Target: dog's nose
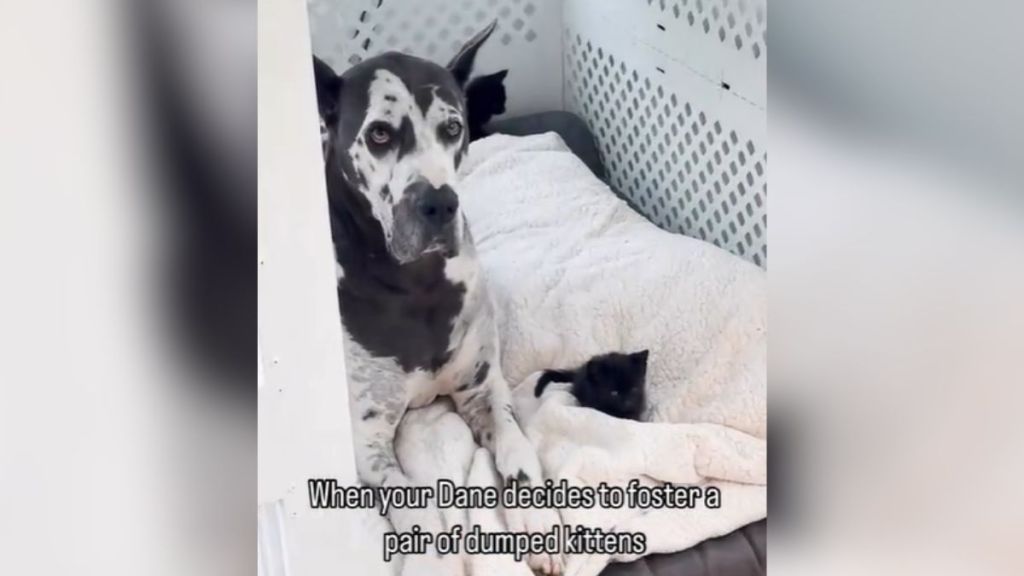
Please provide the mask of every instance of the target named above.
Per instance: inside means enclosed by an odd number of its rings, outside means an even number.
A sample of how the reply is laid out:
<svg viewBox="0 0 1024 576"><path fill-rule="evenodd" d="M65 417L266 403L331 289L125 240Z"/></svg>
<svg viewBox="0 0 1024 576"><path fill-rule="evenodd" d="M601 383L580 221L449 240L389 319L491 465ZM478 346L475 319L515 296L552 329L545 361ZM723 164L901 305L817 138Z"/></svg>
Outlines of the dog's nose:
<svg viewBox="0 0 1024 576"><path fill-rule="evenodd" d="M417 209L421 217L428 223L439 228L449 224L454 218L458 208L458 198L453 189L446 184L438 188L430 187L422 192L417 203Z"/></svg>

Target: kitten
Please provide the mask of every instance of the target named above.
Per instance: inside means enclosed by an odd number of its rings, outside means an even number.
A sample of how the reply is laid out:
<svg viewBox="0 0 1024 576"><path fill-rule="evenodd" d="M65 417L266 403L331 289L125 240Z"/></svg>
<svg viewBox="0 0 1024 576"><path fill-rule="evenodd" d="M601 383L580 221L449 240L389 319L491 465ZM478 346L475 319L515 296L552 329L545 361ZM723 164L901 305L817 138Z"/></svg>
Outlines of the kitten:
<svg viewBox="0 0 1024 576"><path fill-rule="evenodd" d="M471 142L491 134L485 127L493 116L503 114L506 110L506 90L503 82L509 70L503 70L493 74L476 77L468 83L466 89L467 125Z"/></svg>
<svg viewBox="0 0 1024 576"><path fill-rule="evenodd" d="M592 358L582 366L573 370L545 370L537 382L535 389L535 396L539 397L549 382L572 382L572 392L581 406L595 409L615 417L638 420L645 407L645 385L648 349L631 354L613 353L596 356Z"/></svg>

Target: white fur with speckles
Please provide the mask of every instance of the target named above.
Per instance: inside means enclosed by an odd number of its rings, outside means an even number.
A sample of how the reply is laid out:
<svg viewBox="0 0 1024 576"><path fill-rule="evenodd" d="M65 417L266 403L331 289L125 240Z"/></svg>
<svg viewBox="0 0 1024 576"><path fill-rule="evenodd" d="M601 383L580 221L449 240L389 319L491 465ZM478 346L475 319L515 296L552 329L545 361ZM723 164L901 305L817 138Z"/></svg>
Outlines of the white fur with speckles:
<svg viewBox="0 0 1024 576"><path fill-rule="evenodd" d="M510 390L501 372L500 350L493 304L487 292L471 236L462 213L456 214L457 255L445 260L445 278L465 288L461 309L452 323L448 341L450 358L435 374L420 369L406 373L394 359L375 357L346 332L345 344L357 466L361 480L369 485L395 487L433 483L431 478L410 476L418 471L435 469L399 465L395 452L410 442L396 442L398 427L408 409L426 406L440 396L450 395L478 437L484 437L494 446L495 466L507 478L525 474L536 486L543 482L539 457L512 415ZM374 216L382 225L388 243L394 239L394 211L408 185L421 176L435 186L447 184L455 188L455 148L460 143L444 144L437 137L437 128L459 111L437 97L423 114L398 76L379 69L369 89L369 107L361 131L376 121L387 121L397 128L406 117L412 123L416 137L416 147L399 160L395 151L375 159L357 139L347 152L366 181L360 192L367 196ZM443 529L442 520L450 521L451 516L434 509L410 510L393 508L388 518L399 532L407 532L414 524L435 533ZM460 574L457 558L428 554L407 556L402 574L420 576ZM544 532L560 522L557 512L549 509L519 511L511 516L514 527ZM548 573L560 573L561 559L559 555L536 554L529 557L529 564ZM484 362L490 367L483 382L474 378ZM459 386L476 380L476 386L459 391ZM392 191L387 198L381 192L386 186ZM341 279L344 273L339 266L335 273ZM390 102L384 95L396 97Z"/></svg>
<svg viewBox="0 0 1024 576"><path fill-rule="evenodd" d="M454 188L456 178L455 151L462 141L446 144L437 138L437 128L452 118L461 118L459 110L436 96L425 114L418 106L413 95L399 77L389 70L376 70L374 78L369 85L367 111L359 131L362 136L362 144L359 138L354 139L347 152L355 168L362 173L366 181L359 189L369 202L374 218L381 223L386 240L390 243L394 235L394 207L403 199L406 188L418 178L423 178L436 187L448 184ZM405 118L409 118L415 137L415 148L398 160L397 148L380 157L376 157L367 150L368 127L375 122L386 122L397 130ZM386 186L390 191L386 197L383 192ZM393 96L396 101L389 101L385 96Z"/></svg>

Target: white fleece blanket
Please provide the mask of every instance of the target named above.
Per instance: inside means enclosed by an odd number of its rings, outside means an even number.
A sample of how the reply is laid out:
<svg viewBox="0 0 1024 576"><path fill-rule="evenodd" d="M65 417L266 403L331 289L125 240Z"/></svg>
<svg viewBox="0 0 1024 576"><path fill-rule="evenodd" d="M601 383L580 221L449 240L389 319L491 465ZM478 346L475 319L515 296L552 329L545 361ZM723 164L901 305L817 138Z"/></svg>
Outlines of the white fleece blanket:
<svg viewBox="0 0 1024 576"><path fill-rule="evenodd" d="M763 270L710 244L661 230L627 207L572 154L556 134L526 137L493 136L474 143L464 164L460 195L499 316L503 373L514 388L520 422L538 451L546 477L576 485L625 484L634 477L645 483L713 484L721 488L721 507L653 510L607 509L561 509L564 524L646 533L648 553L676 552L766 516L766 284ZM458 484L483 485L499 482L488 454L474 445L470 432L446 400L410 413L402 423L396 443L400 462L412 477L428 485L445 476ZM538 369L577 366L593 355L613 351L634 351L650 349L648 377L649 408L644 423L616 419L576 405L572 395L553 384L540 400L531 395ZM470 573L480 576L529 575L526 565L498 555L465 558ZM631 556L581 555L567 558L567 573L573 576L596 576L608 562L633 560ZM447 511L449 524L480 524L487 530L502 531L501 511Z"/></svg>

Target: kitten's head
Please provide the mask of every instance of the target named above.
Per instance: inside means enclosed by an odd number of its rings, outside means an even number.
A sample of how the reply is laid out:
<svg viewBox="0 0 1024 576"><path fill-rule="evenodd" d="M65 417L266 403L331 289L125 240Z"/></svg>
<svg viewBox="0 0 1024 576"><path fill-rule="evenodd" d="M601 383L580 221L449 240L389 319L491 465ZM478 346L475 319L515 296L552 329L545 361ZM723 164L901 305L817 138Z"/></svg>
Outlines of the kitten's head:
<svg viewBox="0 0 1024 576"><path fill-rule="evenodd" d="M588 384L586 392L588 403L609 414L625 417L638 417L645 407L645 386L648 350L643 350L632 354L612 353L592 358L585 366L585 378Z"/></svg>

